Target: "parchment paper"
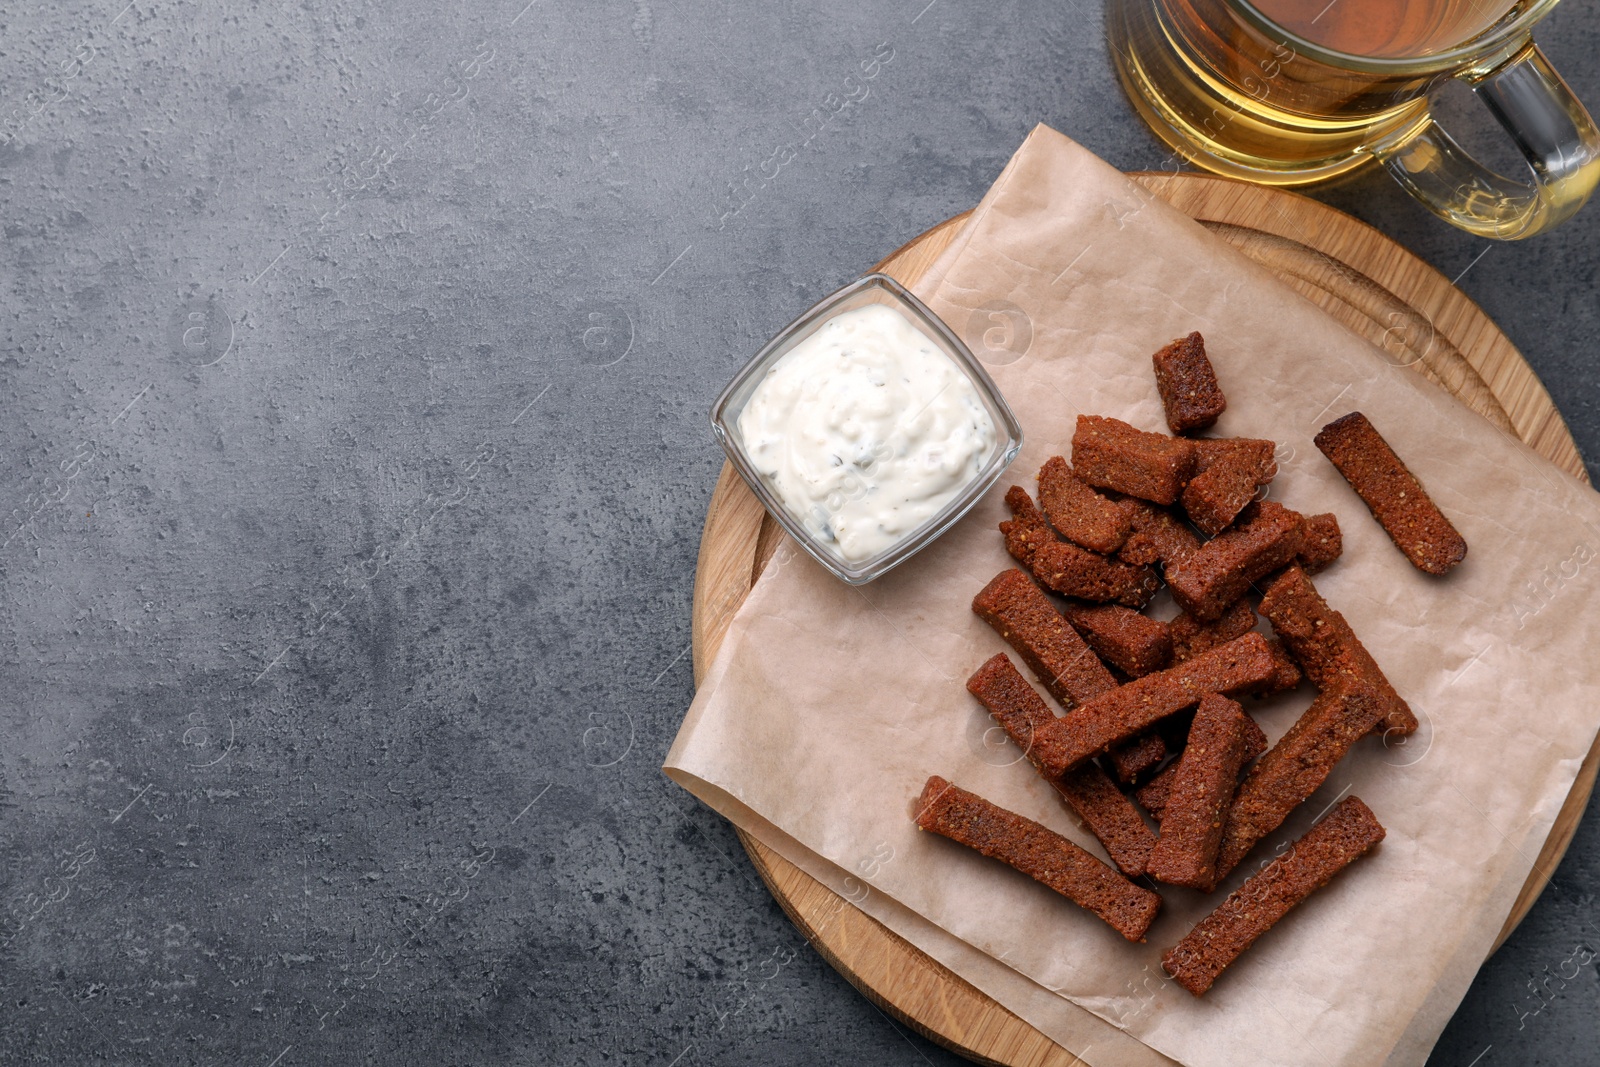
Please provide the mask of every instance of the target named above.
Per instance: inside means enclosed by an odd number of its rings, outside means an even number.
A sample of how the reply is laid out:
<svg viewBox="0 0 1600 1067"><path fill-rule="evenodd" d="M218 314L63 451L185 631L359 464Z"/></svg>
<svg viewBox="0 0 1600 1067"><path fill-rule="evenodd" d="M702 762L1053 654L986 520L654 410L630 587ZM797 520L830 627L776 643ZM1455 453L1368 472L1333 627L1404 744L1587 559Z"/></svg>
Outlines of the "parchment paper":
<svg viewBox="0 0 1600 1067"><path fill-rule="evenodd" d="M976 350L986 329L1028 327L1026 354L989 369L1025 427L1026 443L1012 471L964 521L913 560L863 589L845 587L789 543L780 549L738 613L666 760L667 773L737 823L782 839L816 876L843 871L870 890L863 907L919 944L935 942L922 923L991 960L943 943L941 959L1048 1034L1071 1031L1082 1008L1166 1056L1189 1065L1422 1063L1491 945L1559 810L1600 720L1591 650L1600 642L1600 497L1343 327L1197 225L1055 131L1038 127L1008 165L961 236L916 290ZM1334 510L1344 531L1345 556L1315 582L1351 622L1424 725L1404 746L1362 740L1319 791L1212 896L1162 886L1165 905L1145 944L1130 944L1089 914L1011 870L913 826L911 804L933 772L1103 852L1014 748L995 744L986 713L963 689L965 676L1005 644L969 610L972 595L1011 562L997 530L1007 484L1028 486L1044 458L1066 453L1078 413L1110 414L1152 431L1165 429L1148 357L1170 338L1201 329L1230 406L1214 432L1282 442L1273 497L1306 514ZM1263 937L1200 1001L1163 977L1159 957L1200 918L1346 793L1362 796L1388 830L1387 840ZM1321 425L1351 410L1364 410L1470 542L1468 560L1442 580L1414 571L1310 440ZM1311 700L1305 688L1249 707L1273 741ZM1124 1043L1116 1063L1146 1061Z"/></svg>

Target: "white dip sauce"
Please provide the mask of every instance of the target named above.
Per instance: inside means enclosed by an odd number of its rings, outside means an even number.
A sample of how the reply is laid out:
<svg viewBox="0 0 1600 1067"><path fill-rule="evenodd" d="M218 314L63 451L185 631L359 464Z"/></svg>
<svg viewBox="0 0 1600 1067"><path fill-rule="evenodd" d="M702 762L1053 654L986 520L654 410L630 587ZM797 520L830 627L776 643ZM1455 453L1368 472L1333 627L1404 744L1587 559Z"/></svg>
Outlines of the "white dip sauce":
<svg viewBox="0 0 1600 1067"><path fill-rule="evenodd" d="M979 474L996 443L995 426L971 380L937 345L894 308L879 303L836 315L778 360L759 383L736 423L750 461L784 505L823 543L847 563L864 562L890 547L938 512Z"/></svg>

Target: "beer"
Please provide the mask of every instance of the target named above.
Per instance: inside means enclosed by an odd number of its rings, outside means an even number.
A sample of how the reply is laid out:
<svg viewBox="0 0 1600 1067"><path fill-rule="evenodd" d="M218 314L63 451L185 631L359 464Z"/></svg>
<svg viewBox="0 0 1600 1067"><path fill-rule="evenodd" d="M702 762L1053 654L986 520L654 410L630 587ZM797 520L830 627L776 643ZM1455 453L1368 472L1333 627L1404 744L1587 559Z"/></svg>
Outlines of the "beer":
<svg viewBox="0 0 1600 1067"><path fill-rule="evenodd" d="M1254 6L1266 17L1289 32L1325 48L1350 55L1374 58L1412 58L1438 54L1481 36L1518 5L1514 0L1295 0L1256 0Z"/></svg>
<svg viewBox="0 0 1600 1067"><path fill-rule="evenodd" d="M1255 8L1289 33L1273 32L1240 14L1237 0L1113 0L1108 6L1108 32L1117 68L1132 101L1152 128L1186 157L1214 171L1267 184L1294 185L1331 178L1371 162L1371 146L1399 139L1428 121L1427 88L1457 71L1448 60L1432 64L1427 60L1479 37L1519 9L1516 0L1260 0ZM1313 54L1295 36L1320 47L1377 62L1336 64Z"/></svg>

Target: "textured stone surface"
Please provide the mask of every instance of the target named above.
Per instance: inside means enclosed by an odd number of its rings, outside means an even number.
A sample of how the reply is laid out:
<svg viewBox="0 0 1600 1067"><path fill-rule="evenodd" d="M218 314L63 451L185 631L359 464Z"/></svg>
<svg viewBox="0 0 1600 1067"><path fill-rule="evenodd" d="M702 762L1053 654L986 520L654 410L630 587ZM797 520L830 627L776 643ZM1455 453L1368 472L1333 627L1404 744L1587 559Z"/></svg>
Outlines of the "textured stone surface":
<svg viewBox="0 0 1600 1067"><path fill-rule="evenodd" d="M797 312L918 232L975 202L1035 121L1048 121L1123 168L1153 167L1165 157L1113 84L1095 3L653 4L650 0L282 5L29 3L0 12L0 460L0 1062L73 1064L954 1063L956 1058L889 1021L810 951L760 885L727 826L658 772L690 693L689 608L699 524L721 460L705 425L711 399L748 354ZM1439 225L1376 175L1316 194L1394 234L1484 304L1543 375L1587 456L1600 454L1595 372L1600 210L1534 243L1492 246ZM1600 1038L1594 904L1600 830L1591 818L1528 923L1483 971L1433 1062L1585 1064ZM1583 97L1600 106L1600 0L1570 0L1551 18L1546 47ZM858 98L818 132L807 115Z"/></svg>

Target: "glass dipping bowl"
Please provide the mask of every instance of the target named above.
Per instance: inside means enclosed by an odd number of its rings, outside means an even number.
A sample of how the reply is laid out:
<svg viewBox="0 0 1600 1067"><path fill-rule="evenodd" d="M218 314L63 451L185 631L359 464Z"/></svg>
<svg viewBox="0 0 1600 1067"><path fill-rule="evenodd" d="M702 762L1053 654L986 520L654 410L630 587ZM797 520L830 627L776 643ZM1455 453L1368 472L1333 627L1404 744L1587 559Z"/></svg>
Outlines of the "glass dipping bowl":
<svg viewBox="0 0 1600 1067"><path fill-rule="evenodd" d="M772 517L817 561L849 585L864 585L908 559L948 530L983 496L1015 458L1022 444L1022 430L1004 397L964 343L912 293L888 275L874 272L844 287L817 303L769 341L726 387L712 409L712 429L733 465ZM873 304L885 304L899 311L968 377L994 424L995 441L976 475L938 512L878 554L857 563L843 559L832 546L813 535L800 517L791 512L751 462L737 428L741 413L766 374L780 359L834 316Z"/></svg>

